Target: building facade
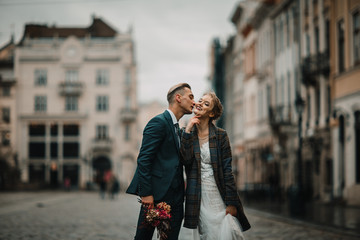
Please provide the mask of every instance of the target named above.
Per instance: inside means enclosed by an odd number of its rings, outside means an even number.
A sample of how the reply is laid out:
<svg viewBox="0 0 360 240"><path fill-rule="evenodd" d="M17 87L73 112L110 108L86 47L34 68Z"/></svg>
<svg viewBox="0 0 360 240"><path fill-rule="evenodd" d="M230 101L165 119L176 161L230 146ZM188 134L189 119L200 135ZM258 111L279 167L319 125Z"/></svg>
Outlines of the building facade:
<svg viewBox="0 0 360 240"><path fill-rule="evenodd" d="M331 125L332 140L333 172L333 192L334 198L342 199L351 204L360 205L360 80L360 5L359 1L352 0L340 1L332 0L330 3L330 37L331 41L330 50L330 62L331 67L330 78L333 117Z"/></svg>
<svg viewBox="0 0 360 240"><path fill-rule="evenodd" d="M261 191L275 193L282 199L286 199L288 191L298 186L307 199L327 202L339 199L350 204L359 205L360 160L359 147L359 76L359 1L303 0L283 0L265 1L243 1L236 5L231 20L236 28L236 33L224 47L225 59L224 75L226 100L225 109L225 129L230 129L229 135L232 144L239 191Z"/></svg>
<svg viewBox="0 0 360 240"><path fill-rule="evenodd" d="M138 146L136 137L137 125L136 64L134 41L130 31L126 33L119 33L101 19L94 16L91 25L83 28L61 27L31 24L26 25L23 36L16 49L15 56L15 75L18 80L16 97L17 109L17 149L22 181L36 186L43 185L57 187L62 184L65 178L69 178L73 187L84 188L101 178L105 171L111 171L120 181L120 185L127 186L133 174L126 169L132 169L135 162Z"/></svg>
<svg viewBox="0 0 360 240"><path fill-rule="evenodd" d="M5 189L12 188L18 177L18 160L16 152L16 96L16 88L17 82L14 73L14 59L15 43L12 37L11 40L4 46L0 50L0 166L0 189Z"/></svg>

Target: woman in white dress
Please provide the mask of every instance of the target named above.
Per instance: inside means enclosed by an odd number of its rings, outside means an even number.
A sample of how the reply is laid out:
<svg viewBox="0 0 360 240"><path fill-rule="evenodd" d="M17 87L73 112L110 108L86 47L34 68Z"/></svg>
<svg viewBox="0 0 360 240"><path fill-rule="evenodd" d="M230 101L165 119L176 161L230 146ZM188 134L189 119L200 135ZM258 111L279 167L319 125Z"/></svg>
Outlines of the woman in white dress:
<svg viewBox="0 0 360 240"><path fill-rule="evenodd" d="M190 119L188 124L181 134L181 145L180 150L182 162L185 166L187 178L186 179L186 201L185 210L184 227L194 229L194 239L209 240L220 240L244 239L242 232L249 229L250 225L244 213L242 205L236 188L231 165L232 158L230 144L226 131L213 125L213 121L220 117L222 113L222 106L220 101L212 91L203 95L196 104L194 110L194 116Z"/></svg>

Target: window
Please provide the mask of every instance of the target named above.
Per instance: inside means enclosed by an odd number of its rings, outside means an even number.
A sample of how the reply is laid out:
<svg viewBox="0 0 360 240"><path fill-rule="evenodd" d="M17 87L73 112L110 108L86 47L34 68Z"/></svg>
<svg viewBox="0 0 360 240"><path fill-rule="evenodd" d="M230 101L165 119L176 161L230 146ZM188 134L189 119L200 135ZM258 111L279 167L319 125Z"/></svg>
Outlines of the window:
<svg viewBox="0 0 360 240"><path fill-rule="evenodd" d="M47 70L45 69L35 69L35 85L38 86L46 86L47 84Z"/></svg>
<svg viewBox="0 0 360 240"><path fill-rule="evenodd" d="M66 158L77 158L79 155L79 143L77 142L64 142L63 145L63 157Z"/></svg>
<svg viewBox="0 0 360 240"><path fill-rule="evenodd" d="M284 76L281 76L281 89L280 94L281 92L281 99L282 97L281 101L282 101L281 103L283 107L285 103L285 93L284 95L285 91L285 80Z"/></svg>
<svg viewBox="0 0 360 240"><path fill-rule="evenodd" d="M56 124L51 124L50 128L51 136L58 136L58 125Z"/></svg>
<svg viewBox="0 0 360 240"><path fill-rule="evenodd" d="M306 56L310 56L310 38L309 34L306 34Z"/></svg>
<svg viewBox="0 0 360 240"><path fill-rule="evenodd" d="M274 45L275 49L275 55L277 55L279 47L278 46L278 27L276 23L274 25L274 34L275 40L274 38L275 47Z"/></svg>
<svg viewBox="0 0 360 240"><path fill-rule="evenodd" d="M2 111L2 118L3 122L8 123L10 123L10 108L3 108Z"/></svg>
<svg viewBox="0 0 360 240"><path fill-rule="evenodd" d="M132 108L131 107L131 100L129 95L126 95L125 103L125 107L128 109Z"/></svg>
<svg viewBox="0 0 360 240"><path fill-rule="evenodd" d="M263 119L263 93L262 89L259 89L258 94L258 119L261 120Z"/></svg>
<svg viewBox="0 0 360 240"><path fill-rule="evenodd" d="M29 158L39 158L44 159L45 157L45 142L29 142Z"/></svg>
<svg viewBox="0 0 360 240"><path fill-rule="evenodd" d="M47 108L47 97L45 96L35 96L35 102L34 106L35 112L46 112Z"/></svg>
<svg viewBox="0 0 360 240"><path fill-rule="evenodd" d="M284 25L283 21L280 21L280 31L279 29L280 37L280 45L279 49L281 53L284 49Z"/></svg>
<svg viewBox="0 0 360 240"><path fill-rule="evenodd" d="M356 65L360 64L360 12L358 11L353 14L353 41L354 51L353 49L354 55L354 65Z"/></svg>
<svg viewBox="0 0 360 240"><path fill-rule="evenodd" d="M76 96L66 96L65 103L65 110L68 111L77 111L78 109L78 97Z"/></svg>
<svg viewBox="0 0 360 240"><path fill-rule="evenodd" d="M125 139L126 141L130 141L130 126L131 125L127 124L125 126Z"/></svg>
<svg viewBox="0 0 360 240"><path fill-rule="evenodd" d="M99 139L107 139L109 138L108 131L108 126L106 125L97 125L96 128L96 138Z"/></svg>
<svg viewBox="0 0 360 240"><path fill-rule="evenodd" d="M328 18L325 22L325 50L328 58L330 55L330 21Z"/></svg>
<svg viewBox="0 0 360 240"><path fill-rule="evenodd" d="M76 124L66 124L64 125L63 126L63 135L66 136L79 136L79 126Z"/></svg>
<svg viewBox="0 0 360 240"><path fill-rule="evenodd" d="M108 85L109 81L109 71L106 69L98 69L96 73L96 84L99 85Z"/></svg>
<svg viewBox="0 0 360 240"><path fill-rule="evenodd" d="M108 96L97 96L96 106L96 110L99 111L108 111L109 107L109 105Z"/></svg>
<svg viewBox="0 0 360 240"><path fill-rule="evenodd" d="M11 91L10 87L6 86L3 86L2 89L2 96L7 97L9 97L11 95Z"/></svg>
<svg viewBox="0 0 360 240"><path fill-rule="evenodd" d="M319 123L319 121L321 113L321 96L320 87L317 87L315 92L316 108L316 125L320 124Z"/></svg>
<svg viewBox="0 0 360 240"><path fill-rule="evenodd" d="M288 89L287 92L288 100L287 102L289 107L291 104L291 77L290 72L287 72L287 85Z"/></svg>
<svg viewBox="0 0 360 240"><path fill-rule="evenodd" d="M339 73L343 72L345 69L345 64L344 66L345 60L345 47L344 28L344 20L342 19L337 23L338 43L338 69Z"/></svg>
<svg viewBox="0 0 360 240"><path fill-rule="evenodd" d="M56 142L51 142L50 147L50 156L52 159L56 159L58 156L58 143Z"/></svg>
<svg viewBox="0 0 360 240"><path fill-rule="evenodd" d="M9 146L10 144L10 132L8 131L3 131L1 134L1 142L3 146Z"/></svg>
<svg viewBox="0 0 360 240"><path fill-rule="evenodd" d="M131 81L131 73L130 69L126 69L125 77L125 81L126 85L130 85Z"/></svg>
<svg viewBox="0 0 360 240"><path fill-rule="evenodd" d="M319 53L320 46L318 45L320 45L319 34L319 28L317 25L314 30L315 38L315 52L318 53Z"/></svg>
<svg viewBox="0 0 360 240"><path fill-rule="evenodd" d="M286 12L286 35L287 47L291 46L290 45L290 22L289 17L290 19L289 12Z"/></svg>
<svg viewBox="0 0 360 240"><path fill-rule="evenodd" d="M67 70L66 72L65 81L68 82L77 82L79 80L78 77L78 71L76 70Z"/></svg>
<svg viewBox="0 0 360 240"><path fill-rule="evenodd" d="M292 8L293 22L293 41L296 42L298 41L298 15L296 7L294 7Z"/></svg>
<svg viewBox="0 0 360 240"><path fill-rule="evenodd" d="M29 127L29 135L32 136L45 136L45 125L43 124L30 124Z"/></svg>

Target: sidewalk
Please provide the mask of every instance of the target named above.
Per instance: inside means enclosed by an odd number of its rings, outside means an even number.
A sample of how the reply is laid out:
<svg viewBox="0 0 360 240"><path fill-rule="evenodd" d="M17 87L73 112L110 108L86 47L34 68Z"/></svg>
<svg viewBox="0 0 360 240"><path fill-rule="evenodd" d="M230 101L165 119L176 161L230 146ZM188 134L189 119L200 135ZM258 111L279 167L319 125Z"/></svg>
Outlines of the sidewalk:
<svg viewBox="0 0 360 240"><path fill-rule="evenodd" d="M264 214L267 217L286 222L290 220L295 221L299 224L313 225L326 231L330 231L338 233L342 233L353 236L360 237L360 207L355 207L332 204L326 204L314 202L308 203L306 204L304 212L298 216L292 216L290 212L289 204L285 202L283 203L265 200L261 201L248 200L244 202L245 212L247 209L252 213L258 215Z"/></svg>

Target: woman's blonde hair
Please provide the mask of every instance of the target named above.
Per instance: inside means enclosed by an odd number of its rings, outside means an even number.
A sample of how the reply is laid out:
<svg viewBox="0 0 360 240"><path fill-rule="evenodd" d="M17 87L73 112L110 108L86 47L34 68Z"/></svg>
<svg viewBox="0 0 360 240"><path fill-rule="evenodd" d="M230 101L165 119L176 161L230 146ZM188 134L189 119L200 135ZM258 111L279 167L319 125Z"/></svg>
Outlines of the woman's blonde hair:
<svg viewBox="0 0 360 240"><path fill-rule="evenodd" d="M220 100L215 93L216 92L210 91L205 93L204 92L203 96L208 95L212 98L213 102L213 104L212 113L215 115L209 119L212 121L216 120L221 116L223 111L223 107Z"/></svg>

